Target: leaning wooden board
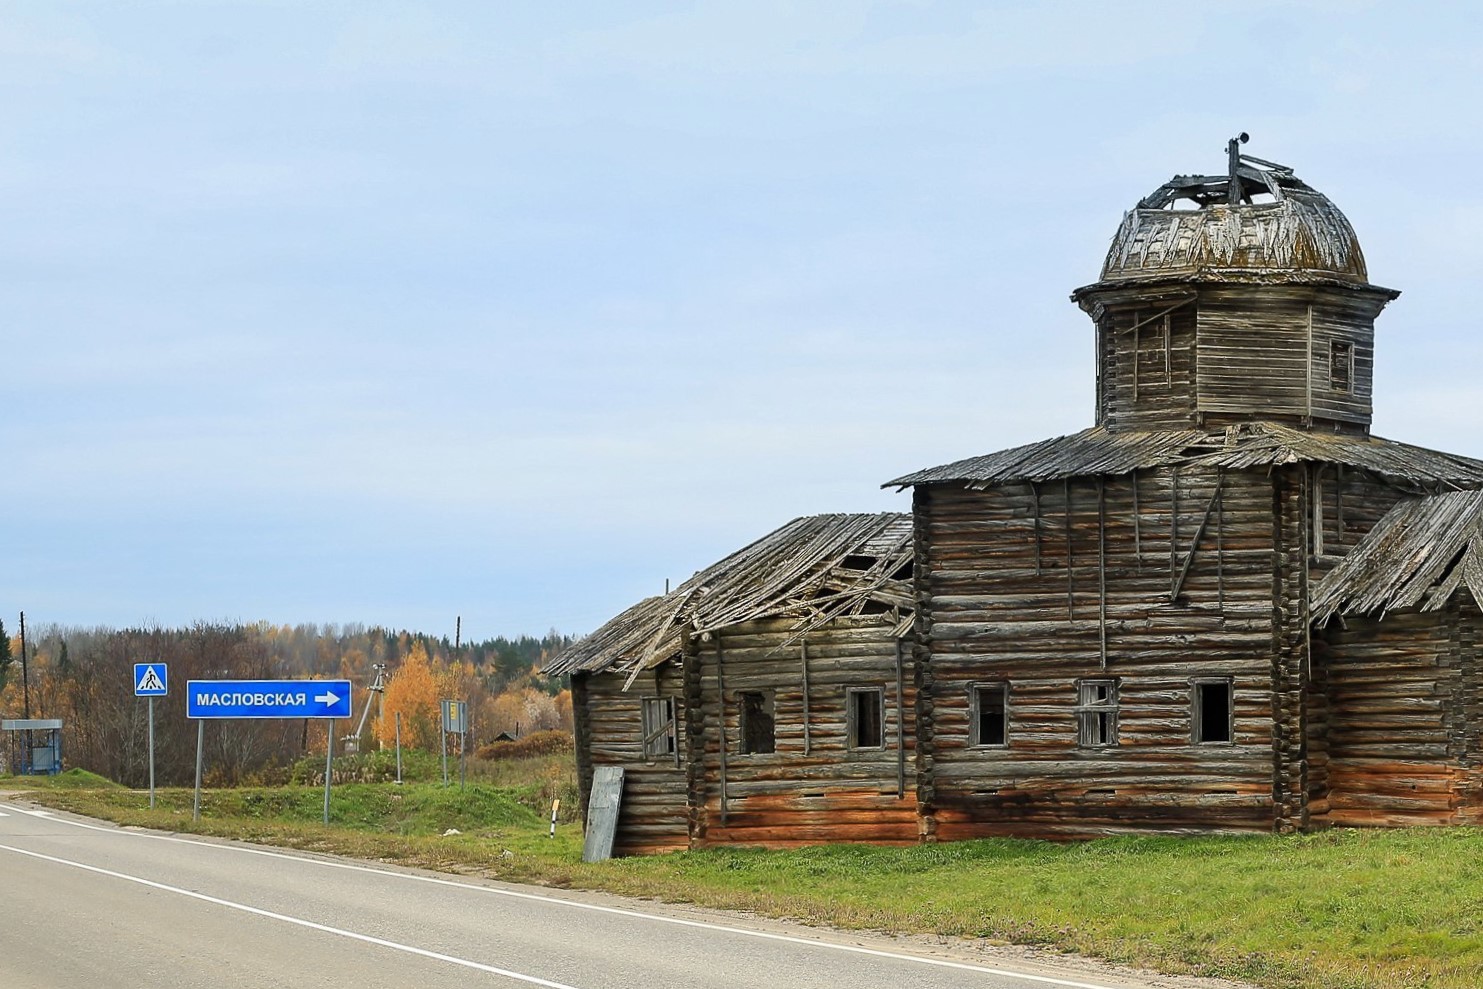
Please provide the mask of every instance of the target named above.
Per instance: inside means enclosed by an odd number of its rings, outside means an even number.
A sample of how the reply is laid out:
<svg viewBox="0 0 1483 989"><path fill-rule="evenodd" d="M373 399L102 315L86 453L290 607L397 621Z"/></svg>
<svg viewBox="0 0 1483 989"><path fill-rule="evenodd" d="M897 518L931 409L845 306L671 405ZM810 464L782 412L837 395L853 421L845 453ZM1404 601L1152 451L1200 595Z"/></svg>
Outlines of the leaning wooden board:
<svg viewBox="0 0 1483 989"><path fill-rule="evenodd" d="M606 860L611 857L621 801L624 773L623 766L598 766L594 771L593 781L587 816L587 826L583 854L583 862L594 862Z"/></svg>

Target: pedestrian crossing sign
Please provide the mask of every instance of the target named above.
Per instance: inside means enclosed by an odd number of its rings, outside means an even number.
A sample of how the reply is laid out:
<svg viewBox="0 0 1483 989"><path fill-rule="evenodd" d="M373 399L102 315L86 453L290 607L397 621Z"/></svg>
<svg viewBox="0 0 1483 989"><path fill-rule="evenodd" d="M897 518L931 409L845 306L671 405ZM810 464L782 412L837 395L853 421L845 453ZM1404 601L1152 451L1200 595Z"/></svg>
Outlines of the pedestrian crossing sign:
<svg viewBox="0 0 1483 989"><path fill-rule="evenodd" d="M168 671L165 663L142 663L133 665L134 675L135 695L148 697L159 696L166 696L168 692Z"/></svg>

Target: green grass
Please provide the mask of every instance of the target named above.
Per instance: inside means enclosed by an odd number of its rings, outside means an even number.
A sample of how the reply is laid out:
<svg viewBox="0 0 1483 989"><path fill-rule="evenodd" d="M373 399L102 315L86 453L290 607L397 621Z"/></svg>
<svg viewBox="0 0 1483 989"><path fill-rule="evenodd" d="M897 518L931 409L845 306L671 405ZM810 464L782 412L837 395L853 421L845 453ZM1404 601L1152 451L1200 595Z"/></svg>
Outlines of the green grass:
<svg viewBox="0 0 1483 989"><path fill-rule="evenodd" d="M97 789L124 789L121 785L94 773L74 767L52 776L15 776L5 773L0 773L0 789L14 790Z"/></svg>
<svg viewBox="0 0 1483 989"><path fill-rule="evenodd" d="M322 789L310 785L206 791L201 823L191 823L191 790L162 790L152 813L143 794L111 786L43 785L33 796L48 805L130 824L227 836L459 872L740 909L832 926L1030 944L1178 972L1234 978L1281 989L1475 989L1483 984L1483 831L1462 828L1388 831L1337 831L1298 837L1126 837L1071 844L1016 840L989 840L900 848L833 846L788 852L728 848L583 865L579 825L567 821L549 841L543 793L569 785L570 771L533 759L527 767L474 774L466 791L433 783L336 785L331 827L321 825ZM4 785L14 790L33 781L13 779Z"/></svg>

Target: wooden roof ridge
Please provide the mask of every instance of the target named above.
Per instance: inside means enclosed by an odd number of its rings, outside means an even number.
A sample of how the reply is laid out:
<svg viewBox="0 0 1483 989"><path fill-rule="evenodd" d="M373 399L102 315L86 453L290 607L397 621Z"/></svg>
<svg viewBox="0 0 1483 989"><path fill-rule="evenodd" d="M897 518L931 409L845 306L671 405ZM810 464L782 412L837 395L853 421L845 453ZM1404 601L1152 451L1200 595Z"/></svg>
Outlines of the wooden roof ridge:
<svg viewBox="0 0 1483 989"><path fill-rule="evenodd" d="M1442 608L1460 586L1466 586L1478 602L1483 603L1483 490L1464 490L1410 497L1396 504L1336 567L1314 584L1310 605L1313 624L1320 627L1336 616L1375 614L1415 607L1424 612Z"/></svg>
<svg viewBox="0 0 1483 989"><path fill-rule="evenodd" d="M698 572L667 594L638 602L550 660L543 669L549 676L575 672L629 672L629 684L638 672L670 660L679 653L685 632L702 634L746 621L772 617L796 618L795 635L804 634L842 615L859 614L867 602L911 610L911 588L893 576L913 560L911 515L887 512L819 515L799 517Z"/></svg>
<svg viewBox="0 0 1483 989"><path fill-rule="evenodd" d="M906 474L881 486L902 488L922 484L962 482L974 490L1014 481L1042 482L1081 476L1118 475L1141 469L1174 465L1235 469L1296 463L1335 464L1368 471L1420 490L1438 487L1470 488L1483 486L1483 461L1377 437L1308 430L1267 421L1255 421L1214 429L1109 430L1102 426Z"/></svg>

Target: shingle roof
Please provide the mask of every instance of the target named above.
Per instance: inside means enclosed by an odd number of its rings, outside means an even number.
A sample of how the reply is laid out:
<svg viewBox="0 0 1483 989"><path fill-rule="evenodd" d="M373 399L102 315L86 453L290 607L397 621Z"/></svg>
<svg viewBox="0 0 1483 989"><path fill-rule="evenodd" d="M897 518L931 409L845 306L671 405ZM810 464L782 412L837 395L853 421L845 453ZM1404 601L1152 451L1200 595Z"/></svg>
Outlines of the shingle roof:
<svg viewBox="0 0 1483 989"><path fill-rule="evenodd" d="M1443 607L1460 585L1466 585L1477 601L1483 602L1483 491L1458 491L1405 499L1390 510L1347 556L1314 586L1311 602L1312 621L1320 626L1336 615L1382 614L1391 610L1415 607L1425 612Z"/></svg>
<svg viewBox="0 0 1483 989"><path fill-rule="evenodd" d="M773 617L796 617L798 637L840 615L858 614L871 602L909 614L913 604L910 576L901 576L912 560L912 525L910 516L898 513L821 515L798 518L696 574L667 595L652 597L632 606L548 662L544 669L549 676L577 672L632 672L664 662L679 653L684 630L700 634L750 620Z"/></svg>
<svg viewBox="0 0 1483 989"><path fill-rule="evenodd" d="M1416 487L1436 486L1471 487L1483 485L1483 462L1380 438L1297 429L1272 422L1253 422L1218 430L1110 430L1097 426L1079 432L915 472L887 482L883 487L955 482L979 489L1010 481L1043 481L1082 476L1125 474L1138 469L1173 465L1236 468L1306 462L1332 463L1365 470Z"/></svg>

